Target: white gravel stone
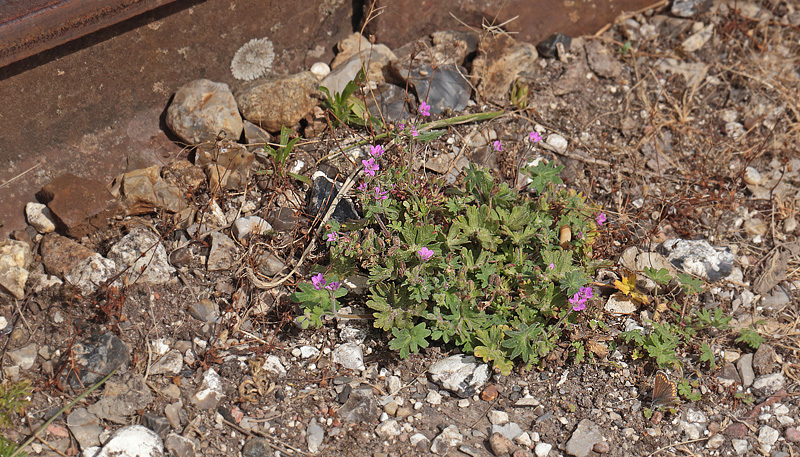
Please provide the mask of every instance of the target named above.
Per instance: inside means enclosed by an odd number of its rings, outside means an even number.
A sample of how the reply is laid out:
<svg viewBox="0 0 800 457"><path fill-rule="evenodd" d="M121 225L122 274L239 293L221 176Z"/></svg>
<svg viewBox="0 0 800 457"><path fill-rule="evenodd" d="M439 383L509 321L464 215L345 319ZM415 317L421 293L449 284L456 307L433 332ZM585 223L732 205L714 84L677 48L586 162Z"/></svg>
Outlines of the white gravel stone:
<svg viewBox="0 0 800 457"><path fill-rule="evenodd" d="M743 439L732 439L732 445L735 452L739 455L743 455L747 453L750 448L749 444L748 444L747 440Z"/></svg>
<svg viewBox="0 0 800 457"><path fill-rule="evenodd" d="M363 358L363 351L361 347L354 343L345 343L334 349L332 356L332 361L340 364L345 368L353 370L362 370L365 368Z"/></svg>
<svg viewBox="0 0 800 457"><path fill-rule="evenodd" d="M330 67L326 63L322 62L317 62L312 65L310 69L311 73L315 75L320 81L327 76L331 71Z"/></svg>
<svg viewBox="0 0 800 457"><path fill-rule="evenodd" d="M386 439L398 436L402 432L401 428L396 420L392 419L393 420L387 420L383 422L376 427L376 433L381 439Z"/></svg>
<svg viewBox="0 0 800 457"><path fill-rule="evenodd" d="M529 448L531 447L533 442L532 441L530 436L528 432L523 432L523 433L516 437L513 441L517 444L524 447Z"/></svg>
<svg viewBox="0 0 800 457"><path fill-rule="evenodd" d="M765 425L759 430L758 440L762 447L766 452L770 452L771 449L780 437L780 432L773 428L769 426Z"/></svg>
<svg viewBox="0 0 800 457"><path fill-rule="evenodd" d="M56 229L52 214L47 206L43 204L32 202L26 204L25 210L28 223L39 233L44 234L52 232Z"/></svg>
<svg viewBox="0 0 800 457"><path fill-rule="evenodd" d="M550 146L555 152L562 153L566 152L568 146L568 142L563 136L554 133L547 136L546 144Z"/></svg>
<svg viewBox="0 0 800 457"><path fill-rule="evenodd" d="M547 457L550 452L552 448L552 445L547 443L539 443L534 447L534 452L537 457Z"/></svg>
<svg viewBox="0 0 800 457"><path fill-rule="evenodd" d="M432 405L440 405L442 402L442 395L437 392L438 391L432 390L430 391L429 391L426 397L426 402L427 402Z"/></svg>
<svg viewBox="0 0 800 457"><path fill-rule="evenodd" d="M496 425L503 425L509 422L509 416L507 412L496 410L491 410L488 414L488 419L491 424Z"/></svg>
<svg viewBox="0 0 800 457"><path fill-rule="evenodd" d="M105 444L100 452L95 457L163 457L164 451L162 440L156 433L141 425L130 425L117 430Z"/></svg>

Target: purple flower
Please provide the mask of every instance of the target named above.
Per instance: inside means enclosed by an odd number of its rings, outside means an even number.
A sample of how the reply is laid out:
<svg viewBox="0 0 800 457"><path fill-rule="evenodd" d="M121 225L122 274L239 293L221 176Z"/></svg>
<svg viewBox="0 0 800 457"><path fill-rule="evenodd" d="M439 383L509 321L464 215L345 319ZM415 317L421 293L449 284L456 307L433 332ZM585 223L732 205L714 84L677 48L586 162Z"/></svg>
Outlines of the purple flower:
<svg viewBox="0 0 800 457"><path fill-rule="evenodd" d="M424 101L422 101L419 107L419 113L423 116L430 116L430 105L429 105Z"/></svg>
<svg viewBox="0 0 800 457"><path fill-rule="evenodd" d="M493 143L493 147L494 151L500 152L503 150L501 142L499 140L495 140Z"/></svg>
<svg viewBox="0 0 800 457"><path fill-rule="evenodd" d="M580 287L579 292L575 293L573 297L569 299L569 302L572 307L574 311L580 311L585 309L587 300L593 297L593 291L590 286Z"/></svg>
<svg viewBox="0 0 800 457"><path fill-rule="evenodd" d="M332 233L327 234L327 241L330 242L334 242L338 240L339 236L340 235L336 232L332 232Z"/></svg>
<svg viewBox="0 0 800 457"><path fill-rule="evenodd" d="M529 134L529 141L533 142L534 143L541 141L542 139L541 135L537 132L535 131L531 131Z"/></svg>
<svg viewBox="0 0 800 457"><path fill-rule="evenodd" d="M365 169L365 173L370 176L375 176L375 172L379 170L379 165L375 162L374 158L371 158L367 160L362 160L362 164L364 165Z"/></svg>
<svg viewBox="0 0 800 457"><path fill-rule="evenodd" d="M605 223L607 219L605 214L604 212L600 212L596 217L596 221L599 226L601 226Z"/></svg>
<svg viewBox="0 0 800 457"><path fill-rule="evenodd" d="M362 182L357 188L359 191L364 192L368 189L368 186L366 182Z"/></svg>
<svg viewBox="0 0 800 457"><path fill-rule="evenodd" d="M373 157L377 158L384 154L384 150L382 146L383 145L370 145L370 153Z"/></svg>
<svg viewBox="0 0 800 457"><path fill-rule="evenodd" d="M416 137L420 134L419 133L415 126L412 126L411 131L411 132L412 137Z"/></svg>
<svg viewBox="0 0 800 457"><path fill-rule="evenodd" d="M405 124L402 122L401 121L398 125L398 129L401 131L405 129Z"/></svg>
<svg viewBox="0 0 800 457"><path fill-rule="evenodd" d="M421 249L417 251L417 253L419 257L422 261L426 261L430 259L434 254L434 252L426 247L422 247Z"/></svg>
<svg viewBox="0 0 800 457"><path fill-rule="evenodd" d="M555 268L555 264L551 262L548 267L551 271L552 270Z"/></svg>
<svg viewBox="0 0 800 457"><path fill-rule="evenodd" d="M374 188L375 194L374 196L375 200L384 200L388 198L387 194L389 193L386 191L381 191L380 187L377 186Z"/></svg>
<svg viewBox="0 0 800 457"><path fill-rule="evenodd" d="M312 277L312 283L315 288L315 289L319 290L323 288L326 284L326 282L322 273L318 273L318 274Z"/></svg>
<svg viewBox="0 0 800 457"><path fill-rule="evenodd" d="M325 288L331 291L336 291L340 286L341 285L340 282L335 281L325 286Z"/></svg>

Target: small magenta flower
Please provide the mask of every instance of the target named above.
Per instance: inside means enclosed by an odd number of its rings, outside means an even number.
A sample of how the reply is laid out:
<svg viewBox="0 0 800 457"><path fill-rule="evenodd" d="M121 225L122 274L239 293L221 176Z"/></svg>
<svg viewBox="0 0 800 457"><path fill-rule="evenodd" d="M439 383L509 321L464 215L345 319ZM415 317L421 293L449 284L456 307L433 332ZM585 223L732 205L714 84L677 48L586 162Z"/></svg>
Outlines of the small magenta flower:
<svg viewBox="0 0 800 457"><path fill-rule="evenodd" d="M426 247L422 247L421 249L417 251L417 253L419 257L422 261L427 261L431 259L434 254L434 252Z"/></svg>
<svg viewBox="0 0 800 457"><path fill-rule="evenodd" d="M375 193L374 198L379 201L387 199L388 198L387 194L389 193L386 191L382 191L377 185L374 189Z"/></svg>
<svg viewBox="0 0 800 457"><path fill-rule="evenodd" d="M332 232L332 233L327 234L327 241L330 242L334 242L338 240L339 236L340 235L336 232Z"/></svg>
<svg viewBox="0 0 800 457"><path fill-rule="evenodd" d="M398 129L401 131L403 131L405 128L405 126L404 122L400 122L398 125Z"/></svg>
<svg viewBox="0 0 800 457"><path fill-rule="evenodd" d="M341 283L336 281L335 281L325 286L325 289L332 291L335 291L340 287Z"/></svg>
<svg viewBox="0 0 800 457"><path fill-rule="evenodd" d="M373 157L377 158L384 154L384 150L382 146L383 145L370 145L370 153Z"/></svg>
<svg viewBox="0 0 800 457"><path fill-rule="evenodd" d="M569 299L569 302L572 306L573 310L577 312L582 310L585 309L586 305L586 300L584 300L579 297L579 293L577 293L573 296L574 297Z"/></svg>
<svg viewBox="0 0 800 457"><path fill-rule="evenodd" d="M552 270L555 268L555 264L551 262L548 267L551 271Z"/></svg>
<svg viewBox="0 0 800 457"><path fill-rule="evenodd" d="M429 105L424 101L422 101L419 107L419 113L423 116L430 116L430 105Z"/></svg>
<svg viewBox="0 0 800 457"><path fill-rule="evenodd" d="M412 126L411 131L411 132L412 137L416 137L420 134L419 133L415 126Z"/></svg>
<svg viewBox="0 0 800 457"><path fill-rule="evenodd" d="M362 160L362 164L364 165L365 169L365 173L370 176L375 176L375 172L379 170L379 165L375 162L374 158L371 158L367 160Z"/></svg>
<svg viewBox="0 0 800 457"><path fill-rule="evenodd" d="M541 141L542 139L541 135L537 132L535 131L531 131L529 134L529 141L533 142L534 143Z"/></svg>
<svg viewBox="0 0 800 457"><path fill-rule="evenodd" d="M603 211L596 216L596 221L599 226L601 226L605 223L607 219L605 214L604 213Z"/></svg>
<svg viewBox="0 0 800 457"><path fill-rule="evenodd" d="M591 287L587 286L579 288L579 291L583 298L588 299L593 298L593 291Z"/></svg>
<svg viewBox="0 0 800 457"><path fill-rule="evenodd" d="M366 192L368 188L368 186L366 182L362 182L358 187L357 185L357 189L362 192Z"/></svg>
<svg viewBox="0 0 800 457"><path fill-rule="evenodd" d="M326 282L322 273L318 273L318 274L312 277L312 283L315 288L315 289L319 290L326 286Z"/></svg>
<svg viewBox="0 0 800 457"><path fill-rule="evenodd" d="M501 142L499 140L495 140L493 143L493 147L494 151L500 152L503 150Z"/></svg>

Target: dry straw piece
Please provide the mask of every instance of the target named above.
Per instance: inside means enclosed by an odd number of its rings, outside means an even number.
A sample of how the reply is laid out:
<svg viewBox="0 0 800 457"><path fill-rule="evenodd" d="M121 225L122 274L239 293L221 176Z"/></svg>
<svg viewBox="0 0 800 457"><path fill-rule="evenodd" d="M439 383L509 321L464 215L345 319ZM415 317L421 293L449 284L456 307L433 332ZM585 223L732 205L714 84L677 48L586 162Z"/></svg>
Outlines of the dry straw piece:
<svg viewBox="0 0 800 457"><path fill-rule="evenodd" d="M251 81L265 74L271 68L275 55L272 42L267 38L260 38L251 40L238 49L233 58L230 65L233 76L240 80Z"/></svg>

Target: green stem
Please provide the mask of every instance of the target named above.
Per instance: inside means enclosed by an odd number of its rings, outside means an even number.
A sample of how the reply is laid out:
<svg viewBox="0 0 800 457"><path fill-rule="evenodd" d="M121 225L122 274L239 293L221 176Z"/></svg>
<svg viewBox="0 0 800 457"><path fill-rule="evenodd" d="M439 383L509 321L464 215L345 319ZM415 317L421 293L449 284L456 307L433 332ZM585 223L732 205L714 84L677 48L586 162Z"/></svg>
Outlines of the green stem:
<svg viewBox="0 0 800 457"><path fill-rule="evenodd" d="M13 452L9 457L18 457L22 455L24 449L34 441L40 433L46 429L50 424L67 410L83 399L89 394L105 383L117 370L117 368L115 368L102 379L62 408L35 431L33 435L30 437Z"/></svg>

